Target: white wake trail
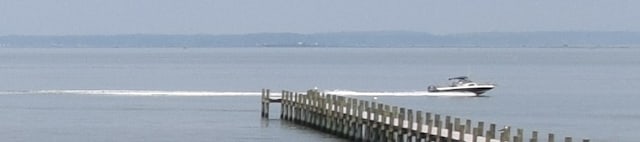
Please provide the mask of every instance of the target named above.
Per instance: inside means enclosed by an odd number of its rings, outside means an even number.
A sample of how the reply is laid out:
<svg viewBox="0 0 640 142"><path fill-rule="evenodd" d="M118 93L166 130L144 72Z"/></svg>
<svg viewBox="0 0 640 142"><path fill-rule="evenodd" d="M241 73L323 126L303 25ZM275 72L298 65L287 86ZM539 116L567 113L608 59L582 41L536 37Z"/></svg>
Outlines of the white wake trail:
<svg viewBox="0 0 640 142"><path fill-rule="evenodd" d="M325 91L325 93L330 94L340 95L351 96L476 96L476 94L471 92L435 92L421 91L401 92L366 92L346 91Z"/></svg>
<svg viewBox="0 0 640 142"><path fill-rule="evenodd" d="M259 96L262 94L259 92L225 92L203 91L169 91L147 90L38 90L36 91L32 91L33 93L46 94L73 94L96 95L117 95L138 96Z"/></svg>
<svg viewBox="0 0 640 142"><path fill-rule="evenodd" d="M172 91L150 90L30 90L28 91L0 91L0 94L63 94L86 95L110 95L133 96L260 96L262 92L244 92L222 91ZM327 94L349 96L476 96L476 93L466 92L438 92L418 91L396 92L362 92L342 90L323 91ZM280 97L281 95L280 91L271 91L270 94L271 97ZM298 93L303 94L307 92L305 92L301 91Z"/></svg>

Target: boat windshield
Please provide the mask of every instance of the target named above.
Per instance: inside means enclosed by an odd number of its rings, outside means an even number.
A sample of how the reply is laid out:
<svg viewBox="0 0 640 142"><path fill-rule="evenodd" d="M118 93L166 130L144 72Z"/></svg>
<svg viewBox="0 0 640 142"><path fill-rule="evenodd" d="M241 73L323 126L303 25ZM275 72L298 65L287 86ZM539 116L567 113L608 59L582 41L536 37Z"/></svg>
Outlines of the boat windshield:
<svg viewBox="0 0 640 142"><path fill-rule="evenodd" d="M456 86L460 86L466 83L471 83L472 81L467 79L469 78L465 76L461 76L459 77L449 78L449 80L455 80L452 84L451 86L453 87Z"/></svg>

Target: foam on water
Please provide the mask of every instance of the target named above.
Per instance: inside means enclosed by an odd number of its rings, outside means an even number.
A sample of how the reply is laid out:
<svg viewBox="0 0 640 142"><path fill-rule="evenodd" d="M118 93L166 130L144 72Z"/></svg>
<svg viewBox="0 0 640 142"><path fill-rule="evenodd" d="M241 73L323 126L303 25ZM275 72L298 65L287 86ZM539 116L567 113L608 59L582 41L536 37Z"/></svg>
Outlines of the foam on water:
<svg viewBox="0 0 640 142"><path fill-rule="evenodd" d="M0 94L66 94L89 95L113 95L136 96L260 96L262 92L237 92L219 91L221 92L213 91L172 91L150 90L30 90L28 91L0 91ZM469 92L437 92L419 91L397 92L361 92L341 90L335 90L331 91L324 91L328 94L350 96L476 96L476 94ZM270 95L273 96L281 96L281 92L271 92Z"/></svg>
<svg viewBox="0 0 640 142"><path fill-rule="evenodd" d="M30 91L20 91L21 93L40 94L67 94L90 95L114 95L135 96L259 96L261 92L226 92L204 91L172 91L150 90L34 90ZM5 92L4 94L9 94Z"/></svg>
<svg viewBox="0 0 640 142"><path fill-rule="evenodd" d="M476 96L476 94L471 92L436 92L420 91L400 92L360 92L352 91L337 90L333 91L325 91L325 93L338 95L353 96L468 96L468 97L472 96Z"/></svg>

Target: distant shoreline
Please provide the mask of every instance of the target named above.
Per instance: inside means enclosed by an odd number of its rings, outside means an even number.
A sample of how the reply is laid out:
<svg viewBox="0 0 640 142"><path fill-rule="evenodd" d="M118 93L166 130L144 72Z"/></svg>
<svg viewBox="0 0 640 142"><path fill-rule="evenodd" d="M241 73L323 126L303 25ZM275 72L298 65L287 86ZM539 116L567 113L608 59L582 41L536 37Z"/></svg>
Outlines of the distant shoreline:
<svg viewBox="0 0 640 142"><path fill-rule="evenodd" d="M63 35L55 36L33 35L10 35L0 36L0 48L14 47L18 48L33 47L48 47L55 48L59 47L90 48L199 48L240 47L255 47L278 48L282 47L299 48L341 47L358 48L443 48L454 47L458 48L491 47L521 48L627 48L640 47L640 32L498 32L440 35L421 32L404 32L385 31L381 32L347 32L308 34L286 33L265 33L234 35L171 35L149 34L114 35Z"/></svg>

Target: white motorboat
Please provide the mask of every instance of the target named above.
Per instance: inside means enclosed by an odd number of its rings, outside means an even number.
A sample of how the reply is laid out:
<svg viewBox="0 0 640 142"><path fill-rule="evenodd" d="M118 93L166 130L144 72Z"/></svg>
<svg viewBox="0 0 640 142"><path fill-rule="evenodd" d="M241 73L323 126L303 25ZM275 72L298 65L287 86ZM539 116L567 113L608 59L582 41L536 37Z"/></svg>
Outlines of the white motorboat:
<svg viewBox="0 0 640 142"><path fill-rule="evenodd" d="M469 80L467 76L459 76L461 77L457 77L449 78L449 80L453 80L452 84L448 86L429 86L428 89L429 92L470 92L474 93L478 96L496 87L496 85L492 84L483 84L474 82L470 80Z"/></svg>

